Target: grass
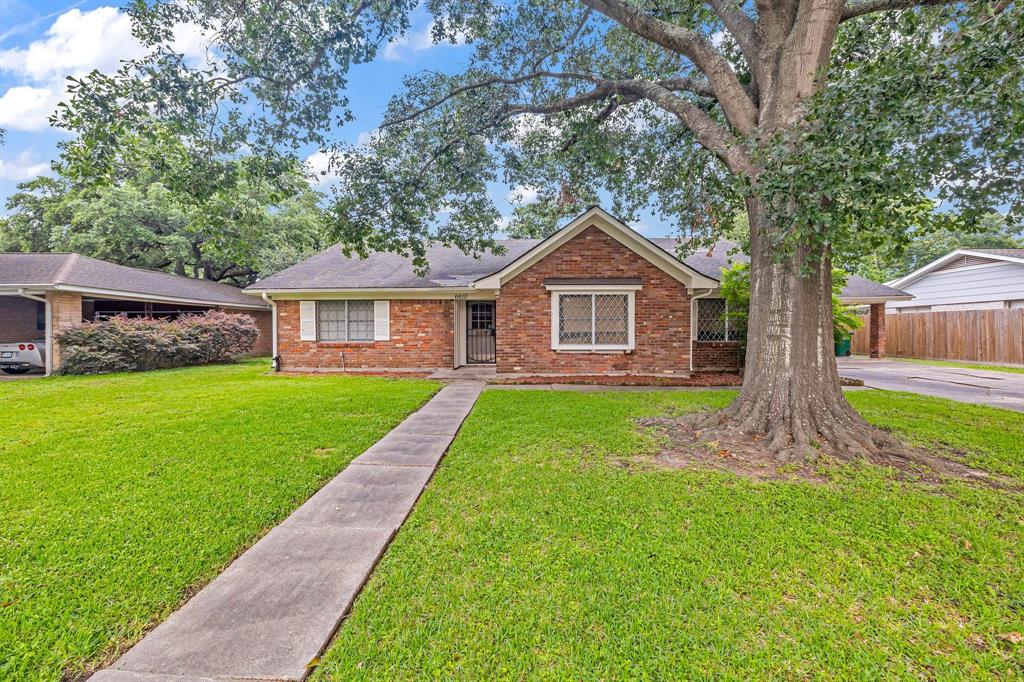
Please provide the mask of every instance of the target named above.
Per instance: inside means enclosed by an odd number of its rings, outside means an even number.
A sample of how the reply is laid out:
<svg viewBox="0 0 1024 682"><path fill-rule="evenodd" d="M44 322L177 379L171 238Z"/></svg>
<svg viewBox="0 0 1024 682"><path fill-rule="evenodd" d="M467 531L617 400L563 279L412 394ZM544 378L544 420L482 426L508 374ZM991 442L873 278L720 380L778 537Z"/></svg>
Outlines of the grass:
<svg viewBox="0 0 1024 682"><path fill-rule="evenodd" d="M235 365L96 377L61 378L0 384L0 401L5 407L0 427L0 679L57 679L77 676L139 638L148 626L170 614L193 588L213 578L231 559L286 516L356 456L424 402L438 388L433 382L359 377L268 377L264 360Z"/></svg>
<svg viewBox="0 0 1024 682"><path fill-rule="evenodd" d="M1019 675L1024 665L1024 644L1014 642L1024 630L1024 494L949 483L937 488L893 481L882 469L856 465L828 468L828 483L754 482L721 472L658 469L647 458L660 447L655 437L634 428L635 417L718 407L731 400L731 392L591 393L485 392L409 519L382 560L315 674L316 680L403 679L836 679L893 678L968 679ZM869 419L922 443L942 443L968 452L973 463L1024 481L1024 414L906 394L856 392L849 397Z"/></svg>
<svg viewBox="0 0 1024 682"><path fill-rule="evenodd" d="M993 364L964 362L958 361L936 360L913 358L891 357L889 359L898 361L924 365L928 365L952 367L966 369L996 371L1020 374L1024 374L1024 366L1010 366Z"/></svg>

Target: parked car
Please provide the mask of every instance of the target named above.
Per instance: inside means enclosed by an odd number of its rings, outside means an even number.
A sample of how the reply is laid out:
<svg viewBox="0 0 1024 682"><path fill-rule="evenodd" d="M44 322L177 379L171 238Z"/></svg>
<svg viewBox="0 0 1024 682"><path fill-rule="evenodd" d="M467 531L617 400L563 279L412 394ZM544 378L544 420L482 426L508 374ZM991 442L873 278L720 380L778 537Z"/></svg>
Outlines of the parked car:
<svg viewBox="0 0 1024 682"><path fill-rule="evenodd" d="M33 370L45 370L45 356L46 350L45 341L36 341L6 344L0 344L0 371L9 374L24 374Z"/></svg>

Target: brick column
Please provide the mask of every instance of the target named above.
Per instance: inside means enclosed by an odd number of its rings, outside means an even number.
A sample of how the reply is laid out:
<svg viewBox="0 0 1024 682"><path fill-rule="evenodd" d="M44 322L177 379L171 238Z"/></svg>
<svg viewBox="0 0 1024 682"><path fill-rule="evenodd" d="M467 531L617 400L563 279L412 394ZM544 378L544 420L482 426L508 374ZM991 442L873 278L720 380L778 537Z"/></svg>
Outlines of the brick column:
<svg viewBox="0 0 1024 682"><path fill-rule="evenodd" d="M884 359L886 354L886 332L885 328L886 316L884 303L870 304L869 338L870 346L870 358L875 359Z"/></svg>
<svg viewBox="0 0 1024 682"><path fill-rule="evenodd" d="M58 291L50 291L45 295L50 304L51 324L53 338L52 365L54 372L60 367L61 361L60 345L54 340L62 331L79 326L83 323L83 306L81 294Z"/></svg>

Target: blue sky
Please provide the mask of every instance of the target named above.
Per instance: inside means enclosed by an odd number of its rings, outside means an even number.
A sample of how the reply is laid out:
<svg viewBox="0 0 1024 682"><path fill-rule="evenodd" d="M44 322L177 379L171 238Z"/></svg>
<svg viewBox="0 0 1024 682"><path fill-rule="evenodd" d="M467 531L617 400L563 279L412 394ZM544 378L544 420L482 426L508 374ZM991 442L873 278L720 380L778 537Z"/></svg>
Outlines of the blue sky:
<svg viewBox="0 0 1024 682"><path fill-rule="evenodd" d="M17 183L48 171L50 161L57 155L57 143L67 135L48 126L48 117L62 97L66 76L83 74L95 68L107 72L116 69L120 60L140 55L143 48L132 38L130 20L115 4L89 0L0 0L0 127L7 130L7 143L0 151L0 210ZM342 138L355 143L373 131L381 121L389 97L399 90L403 76L425 69L456 70L466 63L470 47L443 44L433 46L430 35L430 16L418 10L409 33L386 47L374 62L356 67L350 74L349 98L356 120L340 131ZM501 210L508 212L512 209L507 200L510 192L519 191L529 201L531 190L495 185L491 191ZM178 36L178 46L184 54L201 49L199 36L186 33ZM667 234L666 228L651 220L635 226L649 236ZM313 148L302 151L314 168L320 159Z"/></svg>

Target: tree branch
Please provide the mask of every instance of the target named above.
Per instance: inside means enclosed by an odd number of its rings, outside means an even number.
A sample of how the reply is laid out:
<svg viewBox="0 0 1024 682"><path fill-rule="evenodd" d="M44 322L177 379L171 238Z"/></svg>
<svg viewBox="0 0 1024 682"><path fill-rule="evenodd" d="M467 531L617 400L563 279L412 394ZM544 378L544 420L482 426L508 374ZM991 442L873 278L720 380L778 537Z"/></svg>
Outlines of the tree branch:
<svg viewBox="0 0 1024 682"><path fill-rule="evenodd" d="M739 45L751 68L756 63L761 45L755 22L736 4L735 0L706 0L707 4L712 8Z"/></svg>
<svg viewBox="0 0 1024 682"><path fill-rule="evenodd" d="M595 84L598 86L594 91L602 94L591 101L602 99L615 91L616 84L630 81L605 80L588 74L544 71L537 71L515 77L504 77L496 76L461 86L417 109L398 117L384 121L380 127L385 128L409 121L449 101L460 94L496 85L518 85L530 80L547 78L566 80L578 80ZM684 77L658 81L657 83L668 90L690 92L699 96L714 98L714 92L707 81L702 79Z"/></svg>
<svg viewBox="0 0 1024 682"><path fill-rule="evenodd" d="M959 0L852 0L845 5L841 19L843 21L870 13L913 8L919 6L935 6L953 4Z"/></svg>
<svg viewBox="0 0 1024 682"><path fill-rule="evenodd" d="M581 0L584 4L598 11L637 35L687 57L705 74L728 120L741 134L748 135L755 131L759 112L726 59L721 55L697 32L659 19L622 0Z"/></svg>

